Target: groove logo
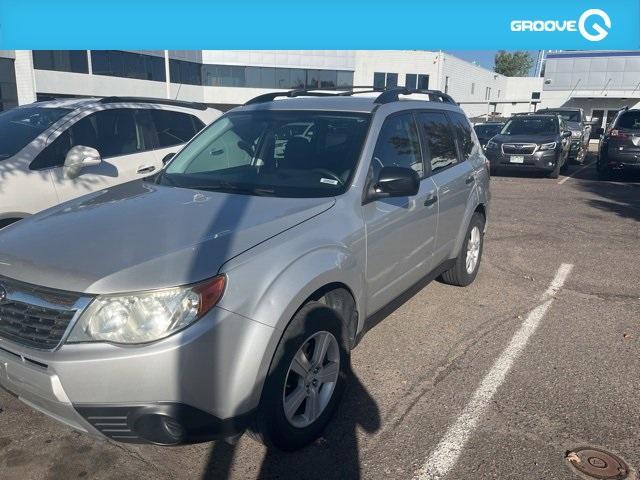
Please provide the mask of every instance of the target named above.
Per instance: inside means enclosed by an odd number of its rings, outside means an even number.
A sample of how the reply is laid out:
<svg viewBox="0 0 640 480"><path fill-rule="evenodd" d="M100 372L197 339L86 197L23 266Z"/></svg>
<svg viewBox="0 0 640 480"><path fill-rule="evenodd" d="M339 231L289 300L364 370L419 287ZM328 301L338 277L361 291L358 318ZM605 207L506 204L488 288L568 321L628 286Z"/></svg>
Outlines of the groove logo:
<svg viewBox="0 0 640 480"><path fill-rule="evenodd" d="M511 32L578 32L588 41L595 42L603 40L608 34L612 24L609 15L601 9L588 9L581 14L578 20L542 20L538 19L532 20L512 20L510 24Z"/></svg>

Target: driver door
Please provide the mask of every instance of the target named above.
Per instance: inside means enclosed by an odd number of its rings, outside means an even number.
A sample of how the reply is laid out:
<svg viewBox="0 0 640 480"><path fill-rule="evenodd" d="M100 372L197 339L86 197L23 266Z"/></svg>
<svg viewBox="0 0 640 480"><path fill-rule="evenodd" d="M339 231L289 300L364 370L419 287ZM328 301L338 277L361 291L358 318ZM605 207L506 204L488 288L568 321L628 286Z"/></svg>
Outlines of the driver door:
<svg viewBox="0 0 640 480"><path fill-rule="evenodd" d="M99 111L85 116L62 132L41 154L54 165L51 174L59 201L63 202L91 192L136 179L145 177L162 168L162 160L153 151L155 143L153 136L154 131L147 110L127 108L112 108ZM102 161L99 165L83 168L78 177L71 179L65 175L64 160L67 152L77 144L94 148L100 153Z"/></svg>

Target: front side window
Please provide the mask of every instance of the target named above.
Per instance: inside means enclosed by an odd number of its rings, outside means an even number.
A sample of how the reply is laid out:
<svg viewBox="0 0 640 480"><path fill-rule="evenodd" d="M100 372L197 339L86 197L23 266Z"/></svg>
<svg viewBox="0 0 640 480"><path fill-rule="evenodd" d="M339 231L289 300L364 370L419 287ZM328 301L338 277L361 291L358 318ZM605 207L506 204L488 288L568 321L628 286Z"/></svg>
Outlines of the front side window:
<svg viewBox="0 0 640 480"><path fill-rule="evenodd" d="M410 168L416 171L422 179L424 175L424 168L421 154L419 137L412 113L398 115L392 116L385 121L379 134L374 152L372 165L374 170L374 176L383 167L391 166L398 167Z"/></svg>
<svg viewBox="0 0 640 480"><path fill-rule="evenodd" d="M151 110L151 116L157 132L158 140L158 147L164 148L182 144L187 142L199 131L204 127L203 122L191 115L185 113L163 110Z"/></svg>
<svg viewBox="0 0 640 480"><path fill-rule="evenodd" d="M57 121L72 111L72 110L64 108L18 107L0 114L0 153L0 161L14 155L18 152Z"/></svg>
<svg viewBox="0 0 640 480"><path fill-rule="evenodd" d="M143 127L144 123L137 119L137 115L147 115L144 110L139 112L134 109L109 109L88 115L77 122L61 134L35 158L30 167L33 170L38 170L55 167L61 167L64 163L66 155L72 147L80 145L95 148L100 154L102 158L107 158L126 155L141 152L153 147L149 144L148 129Z"/></svg>
<svg viewBox="0 0 640 480"><path fill-rule="evenodd" d="M356 166L367 133L370 120L369 114L304 111L259 111L230 113L220 118L200 134L174 158L157 180L162 185L242 194L287 197L328 197L343 193L348 186Z"/></svg>
<svg viewBox="0 0 640 480"><path fill-rule="evenodd" d="M558 133L558 123L556 119L549 117L530 117L524 116L522 117L516 117L508 121L501 132L504 135L529 135L550 134L554 134Z"/></svg>
<svg viewBox="0 0 640 480"><path fill-rule="evenodd" d="M436 173L440 170L456 164L458 162L453 131L445 114L441 112L424 112L418 114L418 120L423 136L426 140L427 148L429 153L432 173Z"/></svg>

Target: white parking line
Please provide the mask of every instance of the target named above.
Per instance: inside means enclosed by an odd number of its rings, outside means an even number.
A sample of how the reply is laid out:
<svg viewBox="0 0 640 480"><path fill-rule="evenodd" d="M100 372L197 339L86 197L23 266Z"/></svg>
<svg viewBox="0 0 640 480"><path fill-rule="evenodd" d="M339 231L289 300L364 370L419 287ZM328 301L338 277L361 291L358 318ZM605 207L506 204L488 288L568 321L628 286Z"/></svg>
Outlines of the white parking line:
<svg viewBox="0 0 640 480"><path fill-rule="evenodd" d="M542 296L542 303L528 314L522 325L485 377L470 401L456 421L450 426L445 435L430 455L423 466L414 476L414 480L433 480L442 479L456 463L466 443L497 390L503 382L507 374L535 331L554 300L554 295L561 289L573 267L571 264L562 264L557 271L553 280Z"/></svg>
<svg viewBox="0 0 640 480"><path fill-rule="evenodd" d="M583 166L577 170L575 171L570 175L565 177L557 182L560 185L562 185L576 174L582 171L595 164L597 162L595 161Z"/></svg>

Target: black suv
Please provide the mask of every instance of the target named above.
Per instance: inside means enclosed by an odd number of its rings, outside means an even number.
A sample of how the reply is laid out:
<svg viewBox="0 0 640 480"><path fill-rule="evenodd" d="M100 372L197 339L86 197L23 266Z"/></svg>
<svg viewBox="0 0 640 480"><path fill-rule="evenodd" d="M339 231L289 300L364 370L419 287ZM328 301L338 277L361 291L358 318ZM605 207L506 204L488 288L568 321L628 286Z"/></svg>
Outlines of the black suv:
<svg viewBox="0 0 640 480"><path fill-rule="evenodd" d="M491 122L489 123L480 123L473 126L474 130L483 149L487 146L486 145L490 139L501 131L505 123Z"/></svg>
<svg viewBox="0 0 640 480"><path fill-rule="evenodd" d="M606 179L610 177L612 173L633 170L640 172L640 109L628 109L628 107L619 112L608 128L606 132L600 131L603 135L600 145L597 167L598 173L601 178Z"/></svg>
<svg viewBox="0 0 640 480"><path fill-rule="evenodd" d="M550 178L558 178L560 171L566 170L571 134L562 118L557 115L528 114L515 116L508 121L500 133L492 138L486 145L486 156L490 162L492 173L496 172L498 168L506 167L541 171L547 173Z"/></svg>

